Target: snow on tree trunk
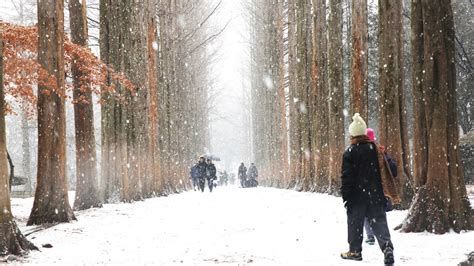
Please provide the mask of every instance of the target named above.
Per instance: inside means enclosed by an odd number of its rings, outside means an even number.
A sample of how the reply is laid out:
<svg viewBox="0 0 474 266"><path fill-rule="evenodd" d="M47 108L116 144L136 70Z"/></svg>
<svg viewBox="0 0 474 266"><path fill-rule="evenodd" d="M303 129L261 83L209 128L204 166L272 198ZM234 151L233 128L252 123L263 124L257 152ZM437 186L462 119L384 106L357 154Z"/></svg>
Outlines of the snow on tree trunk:
<svg viewBox="0 0 474 266"><path fill-rule="evenodd" d="M351 114L360 113L363 118L367 120L368 118L368 85L367 81L368 73L368 33L367 0L352 0L352 23L351 27L352 35L352 49L350 92Z"/></svg>
<svg viewBox="0 0 474 266"><path fill-rule="evenodd" d="M398 189L402 200L401 205L402 208L408 208L411 202L413 195L413 188L409 173L405 172L404 161L404 154L409 152L403 144L404 129L406 132L407 128L402 126L402 118L405 114L402 112L403 96L403 85L401 81L403 72L401 43L402 35L402 3L386 0L379 0L378 6L379 10L379 31L378 36L379 58L379 95L378 99L379 105L378 141L387 148L389 155L397 162L398 174L397 178L398 182Z"/></svg>
<svg viewBox="0 0 474 266"><path fill-rule="evenodd" d="M40 74L41 79L38 85L38 161L36 193L32 210L27 225L61 222L69 222L75 218L68 199L68 189L66 169L66 134L65 101L64 96L65 92L64 51L64 19L63 15L64 5L63 0L51 0L38 3L38 62L52 79L48 80Z"/></svg>
<svg viewBox="0 0 474 266"><path fill-rule="evenodd" d="M342 41L343 19L343 12L342 1L338 0L329 0L328 32L328 70L329 104L329 184L329 193L339 193L340 183L341 157L344 151L344 136L345 132L344 125L344 116L343 112L344 108L343 66L343 45Z"/></svg>
<svg viewBox="0 0 474 266"><path fill-rule="evenodd" d="M448 232L452 229L456 232L473 229L473 215L467 195L458 147L459 147L459 130L456 109L456 81L454 55L455 48L453 15L450 0L439 1L435 6L430 0L424 0L420 2L413 0L412 4L416 8L412 18L413 24L422 27L414 27L413 36L422 36L423 57L422 61L414 61L414 64L423 64L415 69L422 69L422 76L416 77L421 83L426 123L426 136L415 135L415 138L426 137L427 161L426 177L418 177L418 180L426 180L420 188L409 210L408 215L402 225L402 231L407 232L417 232L426 231L441 234ZM416 84L414 90L419 89Z"/></svg>
<svg viewBox="0 0 474 266"><path fill-rule="evenodd" d="M89 84L85 84L81 81L82 73L79 66L72 64L71 68L73 77L74 89L73 93L74 107L76 151L76 191L74 205L74 210L81 210L96 207L101 207L102 203L99 197L98 184L95 140L92 91ZM86 9L86 0L69 0L69 11L71 35L71 41L76 44L86 47L88 35Z"/></svg>
<svg viewBox="0 0 474 266"><path fill-rule="evenodd" d="M10 197L9 180L6 144L6 134L5 111L5 104L3 80L3 31L0 29L0 211L0 256L10 255L8 254L20 255L25 253L29 250L33 250L37 249L34 245L25 238L20 231L13 218L11 207Z"/></svg>

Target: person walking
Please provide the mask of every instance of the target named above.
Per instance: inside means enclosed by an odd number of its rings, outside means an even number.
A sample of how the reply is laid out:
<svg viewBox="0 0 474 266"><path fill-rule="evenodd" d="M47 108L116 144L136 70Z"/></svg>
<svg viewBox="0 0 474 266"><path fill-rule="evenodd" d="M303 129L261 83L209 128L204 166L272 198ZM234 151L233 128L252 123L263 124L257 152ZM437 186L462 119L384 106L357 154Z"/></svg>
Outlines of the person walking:
<svg viewBox="0 0 474 266"><path fill-rule="evenodd" d="M249 176L248 184L245 185L249 187L254 187L258 186L258 180L257 182L258 174L258 170L255 164L253 163L252 162L248 170L248 178Z"/></svg>
<svg viewBox="0 0 474 266"><path fill-rule="evenodd" d="M196 191L196 187L203 192L204 192L205 180L206 179L207 165L204 156L200 156L199 160L191 169L191 176L193 183L194 188Z"/></svg>
<svg viewBox="0 0 474 266"><path fill-rule="evenodd" d="M384 260L385 264L393 264L394 260L393 247L385 213L386 200L382 183L381 170L378 157L378 152L376 144L367 137L366 133L367 125L358 112L353 117L353 121L349 127L349 131L351 138L351 145L344 151L342 166L342 177L341 193L347 214L348 237L349 251L340 254L342 259L358 260L362 260L363 225L365 217L367 217L377 240L380 248L384 254Z"/></svg>
<svg viewBox="0 0 474 266"><path fill-rule="evenodd" d="M211 193L214 187L214 180L217 180L217 175L216 177L217 172L216 168L211 159L209 157L207 160L207 176L208 186Z"/></svg>
<svg viewBox="0 0 474 266"><path fill-rule="evenodd" d="M241 185L241 187L245 187L245 183L247 178L247 169L244 164L243 162L242 162L238 169L238 177L240 181Z"/></svg>

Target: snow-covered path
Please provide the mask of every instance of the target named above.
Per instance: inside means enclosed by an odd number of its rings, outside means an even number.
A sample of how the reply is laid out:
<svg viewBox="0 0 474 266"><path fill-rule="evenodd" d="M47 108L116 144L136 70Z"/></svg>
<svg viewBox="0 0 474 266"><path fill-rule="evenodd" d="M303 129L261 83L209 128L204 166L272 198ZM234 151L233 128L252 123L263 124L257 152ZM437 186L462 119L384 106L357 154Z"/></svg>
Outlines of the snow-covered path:
<svg viewBox="0 0 474 266"><path fill-rule="evenodd" d="M24 262L49 264L53 263L90 265L102 264L211 265L217 264L234 265L382 265L382 254L377 246L364 245L363 262L350 262L339 259L339 253L347 249L345 211L339 198L321 194L305 193L267 188L244 189L234 188L219 188L213 193L190 192L128 204L106 204L104 208L77 212L78 221L68 224L62 224L34 234L29 237L38 246L48 243L54 245L51 249L42 248L40 252L32 252ZM437 236L425 233L417 234L404 234L392 232L395 249L396 261L404 265L455 265L466 258L466 254L473 250L474 232ZM21 222L28 215L33 199L13 199L13 210ZM389 224L392 228L402 220L406 213L399 211L389 212ZM22 226L23 231L32 230Z"/></svg>

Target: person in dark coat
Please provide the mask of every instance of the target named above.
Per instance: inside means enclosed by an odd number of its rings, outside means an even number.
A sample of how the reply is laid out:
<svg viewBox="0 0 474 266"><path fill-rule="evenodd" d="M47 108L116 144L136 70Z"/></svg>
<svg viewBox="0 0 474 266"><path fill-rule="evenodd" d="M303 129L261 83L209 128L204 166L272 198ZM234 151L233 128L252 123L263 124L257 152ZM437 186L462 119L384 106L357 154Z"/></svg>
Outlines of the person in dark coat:
<svg viewBox="0 0 474 266"><path fill-rule="evenodd" d="M366 122L356 113L350 126L349 130L351 137L351 144L344 153L342 167L342 179L341 192L344 204L347 210L348 235L349 251L340 254L343 259L362 260L362 248L364 219L367 217L377 239L379 246L384 254L384 260L385 264L394 264L393 247L391 239L386 217L385 208L387 201L384 194L381 179L381 172L378 159L377 145L366 136Z"/></svg>
<svg viewBox="0 0 474 266"><path fill-rule="evenodd" d="M364 227L367 237L366 241L365 242L370 245L374 245L375 243L375 236L373 231L370 225L368 218L366 217L364 221ZM396 164L392 158L385 152L384 151L384 155L390 167L390 172L393 176L394 178L397 177L397 168ZM366 133L366 134L370 141L371 141L377 144L376 141L375 131L371 128L367 128ZM386 212L392 211L393 207L391 201L387 199L387 203L385 209ZM379 146L379 150L385 151L384 147L380 145L377 146Z"/></svg>
<svg viewBox="0 0 474 266"><path fill-rule="evenodd" d="M207 176L208 186L211 193L214 187L214 180L217 180L217 175L216 177L217 172L216 168L211 159L207 159Z"/></svg>
<svg viewBox="0 0 474 266"><path fill-rule="evenodd" d="M241 187L245 187L245 182L247 178L247 169L244 164L243 162L242 162L238 169L238 177L240 181L241 185Z"/></svg>
<svg viewBox="0 0 474 266"><path fill-rule="evenodd" d="M258 184L257 178L258 176L258 170L254 163L251 163L251 164L248 170L248 175L249 179L247 183L246 184L247 187L256 187Z"/></svg>
<svg viewBox="0 0 474 266"><path fill-rule="evenodd" d="M191 177L193 180L193 186L198 187L198 189L204 192L205 180L206 179L207 165L204 157L202 155L199 159L198 163L195 164L191 169Z"/></svg>

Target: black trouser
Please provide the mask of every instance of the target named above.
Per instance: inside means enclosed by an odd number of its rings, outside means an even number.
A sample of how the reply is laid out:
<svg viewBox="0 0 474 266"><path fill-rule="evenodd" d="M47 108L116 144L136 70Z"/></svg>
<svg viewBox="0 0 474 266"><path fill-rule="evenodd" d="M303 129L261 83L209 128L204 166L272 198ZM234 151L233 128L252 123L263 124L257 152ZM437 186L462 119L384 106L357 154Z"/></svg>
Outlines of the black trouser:
<svg viewBox="0 0 474 266"><path fill-rule="evenodd" d="M373 230L376 238L382 251L388 246L393 247L387 222L385 208L383 205L355 204L357 205L351 206L347 209L348 235L348 240L351 252L361 252L362 250L364 220L367 216L369 223Z"/></svg>
<svg viewBox="0 0 474 266"><path fill-rule="evenodd" d="M207 178L209 190L212 192L212 191L214 187L213 180L216 178L214 177L209 177Z"/></svg>
<svg viewBox="0 0 474 266"><path fill-rule="evenodd" d="M203 193L204 191L205 183L205 179L206 178L202 177L198 179L199 184L199 188Z"/></svg>

